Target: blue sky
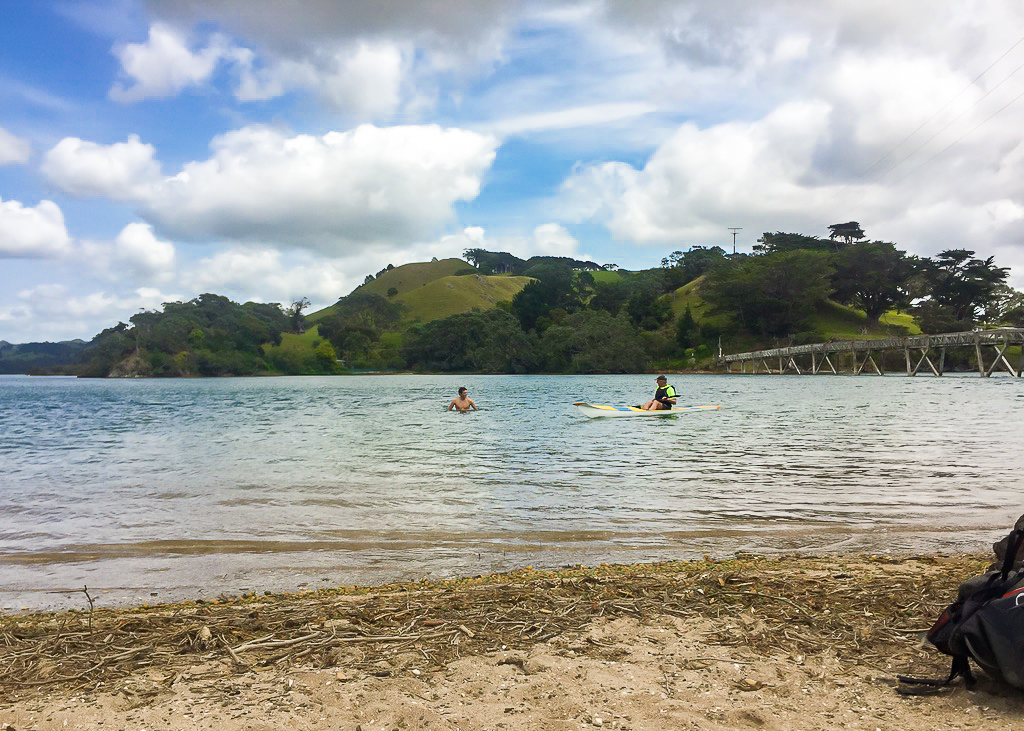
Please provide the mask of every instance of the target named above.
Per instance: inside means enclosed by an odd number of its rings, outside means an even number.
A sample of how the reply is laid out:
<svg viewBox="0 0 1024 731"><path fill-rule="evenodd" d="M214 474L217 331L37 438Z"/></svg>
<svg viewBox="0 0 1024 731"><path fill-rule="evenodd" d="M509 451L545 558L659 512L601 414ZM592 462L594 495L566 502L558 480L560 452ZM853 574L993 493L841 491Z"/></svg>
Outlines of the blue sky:
<svg viewBox="0 0 1024 731"><path fill-rule="evenodd" d="M737 249L747 252L764 231L825 235L829 224L857 219L869 235L920 256L963 247L1011 269L1011 285L1024 289L1024 10L1017 0L690 2L651 0L378 0L374 2L239 0L6 0L0 30L0 341L86 339L140 311L214 291L240 301L288 302L307 296L316 308L328 305L386 266L459 255L467 248L572 256L634 269L656 266L668 253L698 245L732 247L731 227L739 227Z"/></svg>

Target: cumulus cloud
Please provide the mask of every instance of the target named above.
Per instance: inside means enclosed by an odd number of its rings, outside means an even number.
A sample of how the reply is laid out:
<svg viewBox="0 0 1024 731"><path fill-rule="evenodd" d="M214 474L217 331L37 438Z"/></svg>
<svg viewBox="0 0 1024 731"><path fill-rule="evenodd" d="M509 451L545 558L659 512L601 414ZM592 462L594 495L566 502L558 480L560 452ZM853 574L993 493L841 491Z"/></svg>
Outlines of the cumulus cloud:
<svg viewBox="0 0 1024 731"><path fill-rule="evenodd" d="M179 299L178 295L162 293L159 289L142 287L128 290L120 294L100 290L78 295L65 285L48 283L18 291L14 302L0 307L0 322L5 322L5 330L15 342L47 340L61 340L77 337L88 339L102 330L128 318L140 310L159 309L162 303Z"/></svg>
<svg viewBox="0 0 1024 731"><path fill-rule="evenodd" d="M151 189L140 200L146 218L171 235L189 239L229 239L303 247L338 256L374 243L422 239L452 220L454 203L471 200L479 194L482 178L494 159L497 139L486 135L434 126L377 127L365 124L351 131L289 137L267 127L247 127L216 138L211 159L186 165L181 172Z"/></svg>
<svg viewBox="0 0 1024 731"><path fill-rule="evenodd" d="M126 45L117 50L127 82L119 82L111 91L111 97L123 101L173 95L190 86L211 81L220 63L231 65L239 80L234 94L239 101L266 101L294 91L310 92L352 121L383 121L399 112L407 120L435 106L441 78L466 80L500 59L508 20L517 5L513 0L449 0L440 13L438 4L421 0L386 0L369 5L321 0L304 1L301 12L277 2L228 0L204 2L153 0L150 5L162 22L153 24L147 43ZM213 35L203 49L193 50L184 34L170 26L208 28L212 23L236 40L229 41L225 35Z"/></svg>
<svg viewBox="0 0 1024 731"><path fill-rule="evenodd" d="M27 162L31 154L31 145L27 140L17 137L2 127L0 127L0 165L19 164Z"/></svg>
<svg viewBox="0 0 1024 731"><path fill-rule="evenodd" d="M61 256L70 251L71 239L66 228L62 211L54 202L47 200L40 201L36 207L27 207L17 201L4 201L0 198L0 258L16 257L33 258L49 258Z"/></svg>
<svg viewBox="0 0 1024 731"><path fill-rule="evenodd" d="M80 197L107 197L117 200L136 200L152 194L151 186L160 179L160 165L155 159L155 149L150 145L141 143L137 135L130 135L126 142L103 145L73 137L63 139L46 153L40 170L48 181L65 192Z"/></svg>
<svg viewBox="0 0 1024 731"><path fill-rule="evenodd" d="M428 251L439 258L453 257L460 258L466 249L479 248L494 251L504 251L523 259L528 259L534 256L557 256L592 260L591 256L579 253L579 242L565 227L557 223L545 223L537 226L528 234L507 234L491 235L481 226L468 226L458 233L445 236L424 250L424 255Z"/></svg>
<svg viewBox="0 0 1024 731"><path fill-rule="evenodd" d="M202 84L212 76L221 60L227 58L236 58L239 53L222 35L213 35L205 48L195 51L189 49L185 35L162 23L154 23L150 28L146 43L129 43L114 49L121 64L122 74L128 79L128 83L119 81L110 89L110 97L116 101L128 103L148 98L160 98L172 96L188 87Z"/></svg>
<svg viewBox="0 0 1024 731"><path fill-rule="evenodd" d="M769 212L774 216L802 213L814 208L816 192L798 183L812 165L816 142L827 125L829 108L819 103L784 105L759 122L719 124L705 130L686 123L653 154L641 170L620 161L579 166L563 184L561 192L565 214L575 221L600 221L619 239L641 242L668 242L698 239L712 231L720 232L729 215L742 209L753 215Z"/></svg>
<svg viewBox="0 0 1024 731"><path fill-rule="evenodd" d="M145 0L157 16L189 23L213 21L233 33L254 39L261 45L285 50L327 39L348 39L387 36L416 36L448 48L454 53L473 53L480 44L487 42L496 27L501 27L509 16L521 6L519 0L448 0L440 5L434 0L378 0L374 3L342 2L335 0L304 0L301 12L276 0Z"/></svg>
<svg viewBox="0 0 1024 731"><path fill-rule="evenodd" d="M301 254L287 255L279 251L267 248L256 249L232 247L215 253L196 262L181 278L182 286L190 291L226 293L237 301L275 301L286 305L305 296L318 306L325 306L332 303L361 283L365 273L359 276L358 271L339 262Z"/></svg>
<svg viewBox="0 0 1024 731"><path fill-rule="evenodd" d="M175 276L176 250L171 242L158 240L149 224L132 223L125 226L112 242L85 241L81 244L80 255L100 276L109 280L122 280L168 282Z"/></svg>
<svg viewBox="0 0 1024 731"><path fill-rule="evenodd" d="M251 61L241 65L240 80L235 96L242 101L261 101L274 98L293 90L310 91L326 101L328 105L354 119L386 119L398 110L401 100L401 88L403 80L403 50L393 43L378 43L358 42L353 45L319 50L304 58L279 58L262 67L255 68Z"/></svg>
<svg viewBox="0 0 1024 731"><path fill-rule="evenodd" d="M135 202L145 219L170 236L193 240L238 240L312 249L334 255L350 253L350 249L399 240L419 240L437 232L454 218L453 205L479 195L483 177L494 159L498 141L492 136L434 125L381 128L365 124L351 131L290 137L269 127L246 127L218 137L212 142L213 154L208 160L189 163L175 176L161 178L153 148L132 135L127 142L103 146L75 138L64 139L46 154L42 170L49 181L64 191L79 196L104 195L116 200Z"/></svg>

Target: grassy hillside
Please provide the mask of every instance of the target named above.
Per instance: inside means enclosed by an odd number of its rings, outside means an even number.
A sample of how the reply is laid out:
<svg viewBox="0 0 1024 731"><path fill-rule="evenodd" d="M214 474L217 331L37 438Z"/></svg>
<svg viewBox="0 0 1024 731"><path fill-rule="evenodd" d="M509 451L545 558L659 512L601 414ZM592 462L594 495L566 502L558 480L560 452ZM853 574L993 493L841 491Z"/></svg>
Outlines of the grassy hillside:
<svg viewBox="0 0 1024 731"><path fill-rule="evenodd" d="M623 276L617 271L592 271L590 273L596 283L604 283L621 281Z"/></svg>
<svg viewBox="0 0 1024 731"><path fill-rule="evenodd" d="M892 312L883 315L878 326L868 325L866 316L862 311L837 303L829 301L819 305L817 311L807 324L808 329L820 334L822 340L840 340L869 339L915 335L922 333L911 315ZM694 320L699 324L709 324L728 330L729 319L728 315L711 315L699 292L703 276L666 295L672 307L675 318L680 317L689 305ZM728 353L777 347L781 344L774 340L766 341L751 334L739 334L723 337L723 347Z"/></svg>
<svg viewBox="0 0 1024 731"><path fill-rule="evenodd" d="M882 316L878 326L868 325L866 317L862 311L830 301L819 306L818 311L809 324L815 330L837 340L882 338L895 336L899 337L920 334L920 329L909 315L892 312Z"/></svg>
<svg viewBox="0 0 1024 731"><path fill-rule="evenodd" d="M448 276L428 282L408 291L400 291L393 299L404 306L402 317L404 321L423 323L478 309L482 311L494 308L499 301L509 301L532 280L528 277L514 276L498 276L466 275L462 276Z"/></svg>
<svg viewBox="0 0 1024 731"><path fill-rule="evenodd" d="M427 283L445 277L452 276L455 272L471 268L468 263L460 259L451 258L442 260L407 264L382 273L372 281L358 287L353 291L361 291L386 297L390 289L395 288L399 293L406 293ZM333 304L321 310L306 315L307 322L313 324L333 310Z"/></svg>
<svg viewBox="0 0 1024 731"><path fill-rule="evenodd" d="M372 281L357 288L362 292L387 296L388 291L393 288L401 295L441 278L454 275L457 271L473 269L467 262L456 258L435 261L407 264L382 273Z"/></svg>
<svg viewBox="0 0 1024 731"><path fill-rule="evenodd" d="M437 261L407 264L384 272L371 281L359 287L357 291L383 296L403 306L402 321L407 324L428 322L478 309L482 311L494 308L499 301L509 301L531 280L527 277L498 275L488 276L473 274L455 275L473 268L468 263L460 259L451 258ZM311 326L333 310L333 305L306 316L306 320Z"/></svg>

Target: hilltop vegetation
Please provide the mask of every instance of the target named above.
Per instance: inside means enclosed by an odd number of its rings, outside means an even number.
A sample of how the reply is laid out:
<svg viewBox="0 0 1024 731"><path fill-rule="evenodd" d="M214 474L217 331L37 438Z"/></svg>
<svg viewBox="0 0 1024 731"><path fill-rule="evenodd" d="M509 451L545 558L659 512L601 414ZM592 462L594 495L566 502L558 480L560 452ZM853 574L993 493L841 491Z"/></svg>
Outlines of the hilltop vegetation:
<svg viewBox="0 0 1024 731"><path fill-rule="evenodd" d="M77 362L87 344L81 340L59 342L36 342L21 344L13 344L0 340L0 374L19 374L45 372L56 366L69 366Z"/></svg>
<svg viewBox="0 0 1024 731"><path fill-rule="evenodd" d="M329 308L304 316L305 298L285 308L278 304L237 303L207 293L189 302L165 303L162 312L143 312L97 335L88 345L79 346L74 365L52 363L51 369L91 376L205 376L267 373L336 374L358 369L514 373L605 373L709 367L720 343L729 352L842 339L952 331L1000 325L1024 326L1024 295L1006 286L1007 270L964 249L946 250L933 259L909 256L891 243L866 240L858 223L831 225L828 239L789 233L764 233L752 255L728 255L718 246L671 252L656 269L631 271L558 257L518 258L506 253L471 249L465 258L386 267ZM28 353L0 343L0 356ZM971 356L948 354L947 364Z"/></svg>

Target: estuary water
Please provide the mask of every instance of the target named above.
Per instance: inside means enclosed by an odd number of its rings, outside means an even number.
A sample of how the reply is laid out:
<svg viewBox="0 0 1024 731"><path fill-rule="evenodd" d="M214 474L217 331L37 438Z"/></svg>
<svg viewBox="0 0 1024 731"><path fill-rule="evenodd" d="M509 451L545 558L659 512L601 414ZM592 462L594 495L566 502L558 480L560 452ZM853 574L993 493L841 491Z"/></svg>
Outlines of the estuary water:
<svg viewBox="0 0 1024 731"><path fill-rule="evenodd" d="M100 606L465 575L518 568L730 556L738 552L891 551L895 553L986 549L1024 510L1024 380L1004 376L672 376L681 404L721 403L721 410L650 419L585 419L571 402L638 403L654 394L654 374L614 376L381 376L144 380L0 377L0 609L83 607L83 586ZM464 415L443 410L462 384L482 410Z"/></svg>

